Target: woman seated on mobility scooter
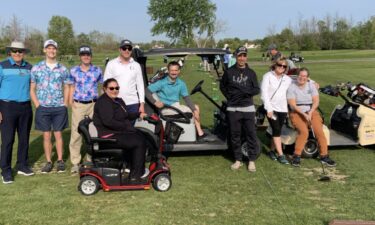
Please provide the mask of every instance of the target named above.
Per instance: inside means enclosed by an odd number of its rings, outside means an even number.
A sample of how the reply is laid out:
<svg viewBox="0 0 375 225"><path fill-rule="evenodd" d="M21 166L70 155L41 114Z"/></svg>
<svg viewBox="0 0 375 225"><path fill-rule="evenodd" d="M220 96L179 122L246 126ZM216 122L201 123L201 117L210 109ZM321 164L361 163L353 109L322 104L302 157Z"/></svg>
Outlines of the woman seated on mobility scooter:
<svg viewBox="0 0 375 225"><path fill-rule="evenodd" d="M117 97L119 93L119 87L118 83L114 78L109 78L103 84L104 94L99 97L94 107L93 122L98 131L98 136L102 138L112 138L117 139L117 143L112 143L106 144L106 148L117 148L124 149L124 151L131 151L126 155L131 155L131 161L129 179L129 183L142 183L142 181L146 181L148 176L149 170L145 168L145 157L146 147L145 145L146 141L144 136L133 127L131 121L138 117L142 118L148 115L144 113L131 113L127 112L125 103L122 99Z"/></svg>
<svg viewBox="0 0 375 225"><path fill-rule="evenodd" d="M337 165L333 160L329 158L328 153L327 141L323 131L323 120L320 114L317 110L319 105L319 94L315 85L309 79L309 72L307 68L302 68L298 71L298 75L296 80L292 82L287 91L287 98L290 109L289 116L293 125L298 132L295 145L295 149L293 158L292 165L298 167L300 166L301 156L302 151L308 139L309 133L309 128L311 128L319 144L320 156L320 160L322 164L332 167Z"/></svg>

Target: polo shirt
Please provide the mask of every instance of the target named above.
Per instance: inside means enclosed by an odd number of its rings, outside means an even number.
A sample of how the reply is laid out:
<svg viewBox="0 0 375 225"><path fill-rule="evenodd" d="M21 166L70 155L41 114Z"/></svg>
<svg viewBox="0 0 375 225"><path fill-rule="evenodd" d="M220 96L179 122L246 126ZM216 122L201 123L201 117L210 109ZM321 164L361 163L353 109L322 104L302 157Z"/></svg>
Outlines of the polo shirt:
<svg viewBox="0 0 375 225"><path fill-rule="evenodd" d="M75 66L70 69L70 78L73 85L75 85L75 91L73 94L73 98L74 100L83 101L90 101L98 98L98 83L103 83L103 78L102 71L99 67L92 65L91 64L88 70L89 71L82 71L81 67L78 65L79 66Z"/></svg>
<svg viewBox="0 0 375 225"><path fill-rule="evenodd" d="M129 62L130 63L125 64L121 62L120 57L110 60L107 64L104 75L104 80L111 78L116 79L120 87L119 93L119 97L121 97L127 105L130 105L140 103L144 103L145 101L144 83L143 78L141 67L132 57Z"/></svg>
<svg viewBox="0 0 375 225"><path fill-rule="evenodd" d="M160 101L167 105L171 105L177 102L179 102L180 96L185 97L189 95L187 87L184 81L179 78L177 78L175 82L171 82L168 76L154 83L149 85L148 88L152 93L157 93L158 97L159 97Z"/></svg>
<svg viewBox="0 0 375 225"><path fill-rule="evenodd" d="M0 63L0 100L10 101L23 102L30 101L30 72L32 65L25 61L22 61L21 65L17 65L15 61L10 57Z"/></svg>
<svg viewBox="0 0 375 225"><path fill-rule="evenodd" d="M31 82L36 84L36 92L37 98L41 106L48 107L55 107L64 106L64 95L63 93L64 85L68 84L72 84L70 78L68 69L58 62L55 67L51 69L47 66L45 61L42 61L35 65L34 65L31 71Z"/></svg>

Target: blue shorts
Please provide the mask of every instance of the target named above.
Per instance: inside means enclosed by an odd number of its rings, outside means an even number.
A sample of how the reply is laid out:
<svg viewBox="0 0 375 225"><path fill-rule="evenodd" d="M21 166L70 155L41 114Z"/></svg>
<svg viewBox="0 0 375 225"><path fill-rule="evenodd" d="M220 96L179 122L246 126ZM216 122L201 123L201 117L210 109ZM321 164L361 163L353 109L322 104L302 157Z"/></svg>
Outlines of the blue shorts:
<svg viewBox="0 0 375 225"><path fill-rule="evenodd" d="M48 131L62 131L66 128L68 127L68 114L67 107L63 106L57 107L46 107L40 106L36 109L35 118L35 129L38 130L45 132Z"/></svg>

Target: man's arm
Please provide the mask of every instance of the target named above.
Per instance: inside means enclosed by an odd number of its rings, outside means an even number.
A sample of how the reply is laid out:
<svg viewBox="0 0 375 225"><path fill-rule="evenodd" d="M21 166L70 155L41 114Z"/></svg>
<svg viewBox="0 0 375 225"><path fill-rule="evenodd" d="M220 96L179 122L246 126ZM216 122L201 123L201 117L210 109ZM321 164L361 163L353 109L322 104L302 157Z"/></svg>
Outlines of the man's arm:
<svg viewBox="0 0 375 225"><path fill-rule="evenodd" d="M144 113L145 112L144 108L145 98L145 87L142 72L141 67L138 65L136 80L136 86L137 88L140 105L139 110L140 113Z"/></svg>
<svg viewBox="0 0 375 225"><path fill-rule="evenodd" d="M220 81L220 89L222 93L226 98L227 100L229 96L228 97L227 88L227 83L228 75L227 70L226 70L223 75Z"/></svg>
<svg viewBox="0 0 375 225"><path fill-rule="evenodd" d="M41 105L40 104L36 95L36 84L35 82L31 82L30 85L30 97L36 109L37 108Z"/></svg>
<svg viewBox="0 0 375 225"><path fill-rule="evenodd" d="M62 101L64 101L64 105L67 107L68 107L70 99L70 86L72 85L68 84L64 84L64 88L63 92L64 91L63 95L65 96L63 96L64 100Z"/></svg>

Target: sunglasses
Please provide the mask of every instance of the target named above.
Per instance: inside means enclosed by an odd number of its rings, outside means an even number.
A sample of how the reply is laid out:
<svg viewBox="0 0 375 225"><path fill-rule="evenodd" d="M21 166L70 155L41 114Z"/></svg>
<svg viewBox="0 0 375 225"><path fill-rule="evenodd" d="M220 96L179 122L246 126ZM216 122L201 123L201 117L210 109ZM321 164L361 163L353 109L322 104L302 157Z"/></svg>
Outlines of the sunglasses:
<svg viewBox="0 0 375 225"><path fill-rule="evenodd" d="M124 51L129 50L127 51L132 51L132 46L124 46L120 48Z"/></svg>
<svg viewBox="0 0 375 225"><path fill-rule="evenodd" d="M17 53L21 54L25 52L24 50L18 49L11 49L10 51L13 53Z"/></svg>
<svg viewBox="0 0 375 225"><path fill-rule="evenodd" d="M114 91L112 90L117 90L117 91L121 88L118 86L116 87L108 87L109 90Z"/></svg>
<svg viewBox="0 0 375 225"><path fill-rule="evenodd" d="M287 67L287 65L277 64L278 67L283 67L285 70Z"/></svg>

